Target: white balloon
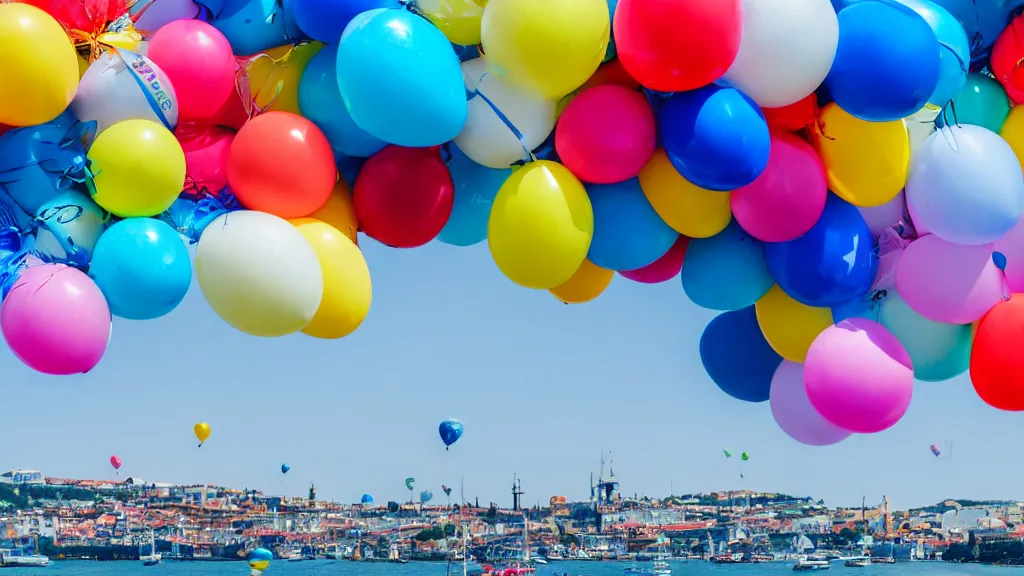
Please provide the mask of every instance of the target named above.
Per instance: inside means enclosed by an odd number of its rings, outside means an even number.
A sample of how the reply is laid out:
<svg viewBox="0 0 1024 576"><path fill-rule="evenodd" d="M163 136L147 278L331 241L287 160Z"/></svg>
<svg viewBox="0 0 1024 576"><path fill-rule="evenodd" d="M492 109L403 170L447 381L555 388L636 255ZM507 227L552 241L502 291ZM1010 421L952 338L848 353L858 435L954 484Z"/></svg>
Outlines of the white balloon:
<svg viewBox="0 0 1024 576"><path fill-rule="evenodd" d="M485 59L481 57L462 63L462 69L467 91L473 95L468 102L468 117L463 129L453 142L472 160L481 165L498 169L508 168L513 163L528 157L528 153L542 144L554 129L556 104L553 100L542 99L516 89L496 75L488 73ZM497 111L523 136L521 141L501 117Z"/></svg>
<svg viewBox="0 0 1024 576"><path fill-rule="evenodd" d="M118 122L131 119L145 119L158 123L173 131L178 121L177 99L173 87L164 72L145 56L124 50L105 52L90 65L80 82L76 96L71 105L72 111L80 121L97 121L97 133Z"/></svg>
<svg viewBox="0 0 1024 576"><path fill-rule="evenodd" d="M837 16L830 0L742 0L743 28L740 48L736 58L723 78L763 107L770 108L782 107L797 102L815 91L827 76L835 57L839 35Z"/></svg>
<svg viewBox="0 0 1024 576"><path fill-rule="evenodd" d="M315 251L295 226L278 216L256 211L237 211L221 215L210 223L202 233L196 251L196 268L199 285L207 301L216 313L229 324L245 333L267 337L281 336L300 331L309 324L319 307L323 294L323 274Z"/></svg>

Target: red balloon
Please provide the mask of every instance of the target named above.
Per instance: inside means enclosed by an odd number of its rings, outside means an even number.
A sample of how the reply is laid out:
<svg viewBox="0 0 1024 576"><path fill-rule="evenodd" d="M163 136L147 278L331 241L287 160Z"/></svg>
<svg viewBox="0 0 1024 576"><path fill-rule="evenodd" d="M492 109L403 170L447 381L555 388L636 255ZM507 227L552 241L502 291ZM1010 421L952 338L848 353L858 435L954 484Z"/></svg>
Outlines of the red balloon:
<svg viewBox="0 0 1024 576"><path fill-rule="evenodd" d="M978 322L971 352L969 374L976 391L984 402L998 409L1010 411L1024 411L1024 356L1021 352L1024 347L1024 294L1014 294L1009 300L998 303Z"/></svg>
<svg viewBox="0 0 1024 576"><path fill-rule="evenodd" d="M626 278L640 283L653 284L668 281L680 273L687 247L690 239L681 235L664 255L654 262L642 268L630 271L620 271L619 274Z"/></svg>
<svg viewBox="0 0 1024 576"><path fill-rule="evenodd" d="M1 124L0 125L0 136L12 129L14 128L12 127L7 125Z"/></svg>
<svg viewBox="0 0 1024 576"><path fill-rule="evenodd" d="M269 213L285 219L304 217L313 213L326 203L337 180L337 171L332 148L321 130L307 119L291 113L274 111L261 114L246 123L235 136L228 155L227 176L232 192L246 208Z"/></svg>
<svg viewBox="0 0 1024 576"><path fill-rule="evenodd" d="M796 132L815 124L818 110L816 94L812 93L803 99L787 106L778 108L763 108L762 111L770 129L774 129L792 132Z"/></svg>
<svg viewBox="0 0 1024 576"><path fill-rule="evenodd" d="M1022 63L1024 59L1024 16L1018 16L1003 31L993 46L991 54L991 66L993 74L1003 86L1014 105L1024 103L1024 67Z"/></svg>
<svg viewBox="0 0 1024 576"><path fill-rule="evenodd" d="M113 468L117 470L121 467L122 463L121 458L115 455L110 456L110 462Z"/></svg>
<svg viewBox="0 0 1024 576"><path fill-rule="evenodd" d="M709 84L722 76L732 64L739 50L742 28L741 0L619 0L614 14L613 33L618 57L629 74L646 87L663 92L689 91Z"/></svg>
<svg viewBox="0 0 1024 576"><path fill-rule="evenodd" d="M129 11L125 0L19 0L20 2L34 6L45 11L64 27L79 36L83 33L88 37L94 36L106 31L108 24L116 20ZM80 41L86 39L78 37Z"/></svg>
<svg viewBox="0 0 1024 576"><path fill-rule="evenodd" d="M450 217L454 200L454 187L449 170L442 160L439 147L413 148L389 145L366 161L356 180L353 195L356 216L364 233L386 245L399 248L411 248L426 244L438 235Z"/></svg>

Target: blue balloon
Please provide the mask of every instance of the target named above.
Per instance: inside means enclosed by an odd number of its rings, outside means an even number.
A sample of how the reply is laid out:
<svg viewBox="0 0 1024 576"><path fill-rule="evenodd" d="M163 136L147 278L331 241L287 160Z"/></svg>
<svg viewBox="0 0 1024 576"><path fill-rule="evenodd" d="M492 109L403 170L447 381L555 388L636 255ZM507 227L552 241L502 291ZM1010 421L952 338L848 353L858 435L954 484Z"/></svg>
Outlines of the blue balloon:
<svg viewBox="0 0 1024 576"><path fill-rule="evenodd" d="M971 62L983 62L988 57L992 46L1000 34L1008 25L1014 12L1022 3L1018 0L931 0L936 4L945 9L962 24L968 37L971 49Z"/></svg>
<svg viewBox="0 0 1024 576"><path fill-rule="evenodd" d="M462 436L464 429L463 423L457 419L448 419L440 423L439 428L439 434L446 447L446 449L453 444Z"/></svg>
<svg viewBox="0 0 1024 576"><path fill-rule="evenodd" d="M965 83L971 57L970 45L962 24L944 8L929 0L898 0L919 14L931 27L941 47L940 54L940 69L938 83L928 102L941 107L945 105L957 95Z"/></svg>
<svg viewBox="0 0 1024 576"><path fill-rule="evenodd" d="M405 9L378 9L360 14L342 36L337 55L337 76L341 94L355 124L372 135L389 143L411 147L425 147L438 145L453 139L462 130L467 118L466 91L459 60L443 33L427 20Z"/></svg>
<svg viewBox="0 0 1024 576"><path fill-rule="evenodd" d="M858 208L829 193L823 213L816 224L806 234L788 242L766 243L765 250L768 266L774 280L787 295L804 304L815 307L831 307L849 302L866 294L874 283L878 266L878 258L873 248L873 237Z"/></svg>
<svg viewBox="0 0 1024 576"><path fill-rule="evenodd" d="M70 189L42 204L35 216L36 238L35 251L45 256L51 261L60 262L83 269L89 265L94 248L110 219L110 215L101 208L89 196Z"/></svg>
<svg viewBox="0 0 1024 576"><path fill-rule="evenodd" d="M615 58L617 54L613 31L610 30L610 36L603 62L608 62ZM614 17L617 6L618 0L607 0L609 11L610 21L614 22Z"/></svg>
<svg viewBox="0 0 1024 576"><path fill-rule="evenodd" d="M298 27L315 40L331 44L337 44L348 24L359 14L371 10L383 8L398 8L402 4L397 0L293 0L295 16Z"/></svg>
<svg viewBox="0 0 1024 576"><path fill-rule="evenodd" d="M273 48L296 43L307 38L296 23L294 13L294 0L201 0L200 4L205 4L214 17L210 23L223 34L231 45L234 53L240 55L251 55Z"/></svg>
<svg viewBox="0 0 1024 576"><path fill-rule="evenodd" d="M241 206L230 190L226 188L215 195L208 194L197 198L183 195L174 202L171 207L157 218L169 225L181 235L188 239L190 244L197 243L206 227L219 216L230 211L239 210Z"/></svg>
<svg viewBox="0 0 1024 576"><path fill-rule="evenodd" d="M750 184L763 172L769 162L770 138L767 123L759 107L748 97L736 89L712 85L694 91L677 93L664 101L659 118L659 131L664 148L674 167L690 182L708 190L729 191Z"/></svg>
<svg viewBox="0 0 1024 576"><path fill-rule="evenodd" d="M385 142L369 134L356 125L347 111L339 90L337 76L337 46L327 46L319 51L309 62L302 76L298 89L298 102L301 113L321 129L336 152L346 156L365 158L371 156L385 147Z"/></svg>
<svg viewBox="0 0 1024 576"><path fill-rule="evenodd" d="M481 242L487 238L488 221L492 205L499 189L512 173L511 169L494 169L480 165L471 160L456 145L452 144L445 147L449 154L447 163L454 186L454 202L451 214L446 224L437 237L440 242L456 246L470 246Z"/></svg>
<svg viewBox="0 0 1024 576"><path fill-rule="evenodd" d="M964 373L968 369L973 338L973 329L971 324L957 325L939 323L925 318L916 312L894 291L890 291L881 303L877 321L895 336L905 348L911 359L915 378L923 381L934 382L944 381Z"/></svg>
<svg viewBox="0 0 1024 576"><path fill-rule="evenodd" d="M78 188L84 190L87 173L86 143L94 136L95 122L79 123L69 110L49 123L10 130L0 137L0 189L8 194L26 214L35 215L42 205L61 192Z"/></svg>
<svg viewBox="0 0 1024 576"><path fill-rule="evenodd" d="M891 1L859 1L844 8L838 13L839 39L836 56L826 82L832 97L838 105L853 116L868 121L892 121L904 118L922 109L935 92L940 76L940 45L930 25L910 7Z"/></svg>
<svg viewBox="0 0 1024 576"><path fill-rule="evenodd" d="M480 57L480 51L477 45L469 46L458 45L453 43L452 46L453 50L461 61L464 62L475 59Z"/></svg>
<svg viewBox="0 0 1024 576"><path fill-rule="evenodd" d="M354 190L356 180L362 168L366 161L366 158L350 157L338 154L335 149L335 158L336 164L341 175L349 185Z"/></svg>
<svg viewBox="0 0 1024 576"><path fill-rule="evenodd" d="M285 463L281 465L281 472L282 474L286 474L291 468L287 463Z"/></svg>
<svg viewBox="0 0 1024 576"><path fill-rule="evenodd" d="M191 284L192 268L189 254L179 234L165 222L149 218L130 218L115 223L101 236L95 247L89 273L108 301L112 314L132 320L146 320L160 317L172 311L184 298Z"/></svg>
<svg viewBox="0 0 1024 576"><path fill-rule="evenodd" d="M774 284L764 256L763 243L745 233L733 220L726 229L711 238L690 240L685 255L681 272L682 286L687 296L697 305L707 309L728 311L741 309L752 305L769 291Z"/></svg>
<svg viewBox="0 0 1024 576"><path fill-rule="evenodd" d="M782 359L771 347L765 339L758 324L754 307L750 306L739 310L726 312L713 319L703 331L699 346L701 361L710 378L727 394L737 399L749 402L763 402L768 400L771 380Z"/></svg>
<svg viewBox="0 0 1024 576"><path fill-rule="evenodd" d="M361 503L365 504L369 504L374 502L374 499L372 495L368 494L363 494L361 498Z"/></svg>
<svg viewBox="0 0 1024 576"><path fill-rule="evenodd" d="M591 262L602 268L618 271L629 271L645 267L662 257L679 238L679 234L664 222L647 199L636 177L624 182L606 185L585 184L593 207L594 233L587 257Z"/></svg>
<svg viewBox="0 0 1024 576"><path fill-rule="evenodd" d="M433 495L432 491L426 490L420 491L420 499L421 503L427 503L432 499Z"/></svg>

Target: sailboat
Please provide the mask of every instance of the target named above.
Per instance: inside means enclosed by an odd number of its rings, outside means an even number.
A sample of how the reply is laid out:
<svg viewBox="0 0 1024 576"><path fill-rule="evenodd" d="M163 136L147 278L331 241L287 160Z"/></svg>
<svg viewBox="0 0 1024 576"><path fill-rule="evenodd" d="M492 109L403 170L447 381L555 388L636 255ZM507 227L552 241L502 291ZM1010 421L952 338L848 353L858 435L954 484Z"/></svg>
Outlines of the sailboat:
<svg viewBox="0 0 1024 576"><path fill-rule="evenodd" d="M162 558L161 554L157 552L155 544L155 535L152 529L150 532L150 543L149 554L140 557L144 566L153 566L158 564L161 562Z"/></svg>

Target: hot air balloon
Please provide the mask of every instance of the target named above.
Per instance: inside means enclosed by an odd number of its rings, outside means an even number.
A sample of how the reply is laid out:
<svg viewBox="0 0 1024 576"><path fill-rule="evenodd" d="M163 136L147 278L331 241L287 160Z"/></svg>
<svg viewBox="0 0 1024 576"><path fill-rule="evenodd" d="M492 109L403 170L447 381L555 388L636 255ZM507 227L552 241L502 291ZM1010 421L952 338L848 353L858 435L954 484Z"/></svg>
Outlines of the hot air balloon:
<svg viewBox="0 0 1024 576"><path fill-rule="evenodd" d="M363 494L361 498L361 503L365 505L367 504L371 504L375 501L374 500L373 496L369 494Z"/></svg>
<svg viewBox="0 0 1024 576"><path fill-rule="evenodd" d="M457 419L451 418L442 422L439 426L439 434L446 447L446 450L462 436L464 429L463 423Z"/></svg>
<svg viewBox="0 0 1024 576"><path fill-rule="evenodd" d="M429 502L433 498L433 493L428 490L424 490L420 492L420 502L425 503Z"/></svg>
<svg viewBox="0 0 1024 576"><path fill-rule="evenodd" d="M260 576L260 574L268 568L270 563L273 558L273 554L268 550L264 548L258 548L249 553L247 559L249 567L252 569L252 576Z"/></svg>
<svg viewBox="0 0 1024 576"><path fill-rule="evenodd" d="M743 452L741 455L741 460L743 461L747 461L749 460L749 456L747 452Z"/></svg>
<svg viewBox="0 0 1024 576"><path fill-rule="evenodd" d="M205 442L210 436L211 434L211 429L209 423L201 422L194 425L194 433L199 442L200 449Z"/></svg>
<svg viewBox="0 0 1024 576"><path fill-rule="evenodd" d="M930 449L934 456L936 456L936 457L940 456L941 452L939 448L936 444L931 444Z"/></svg>
<svg viewBox="0 0 1024 576"><path fill-rule="evenodd" d="M408 477L405 481L405 485L408 490L412 491L414 488L415 479L412 477Z"/></svg>
<svg viewBox="0 0 1024 576"><path fill-rule="evenodd" d="M282 474L286 474L291 468L289 464L285 463L282 463L280 469L281 467L281 472Z"/></svg>
<svg viewBox="0 0 1024 576"><path fill-rule="evenodd" d="M119 471L122 464L121 458L116 455L112 455L109 460L111 465L115 470L115 471Z"/></svg>
<svg viewBox="0 0 1024 576"><path fill-rule="evenodd" d="M450 496L452 491L452 488L445 486L447 485L442 485L442 489L446 496Z"/></svg>
<svg viewBox="0 0 1024 576"><path fill-rule="evenodd" d="M726 449L722 449L723 453L726 458L730 458L732 457L732 453L728 450Z"/></svg>

